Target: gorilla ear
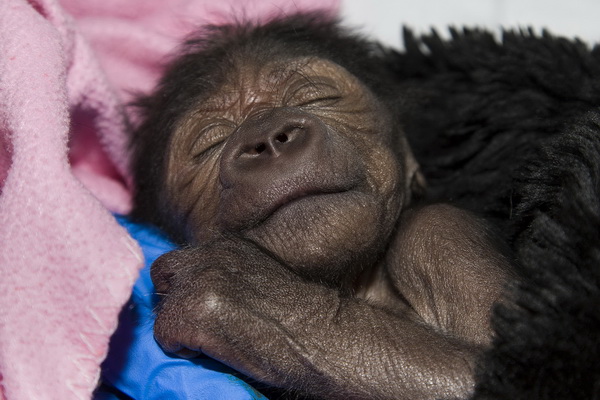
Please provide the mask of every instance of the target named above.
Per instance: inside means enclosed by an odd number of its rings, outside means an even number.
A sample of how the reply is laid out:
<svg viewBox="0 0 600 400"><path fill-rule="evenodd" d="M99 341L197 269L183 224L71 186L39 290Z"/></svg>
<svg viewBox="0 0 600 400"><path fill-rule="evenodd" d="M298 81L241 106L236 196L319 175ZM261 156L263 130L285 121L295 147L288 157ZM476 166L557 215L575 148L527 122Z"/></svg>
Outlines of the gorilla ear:
<svg viewBox="0 0 600 400"><path fill-rule="evenodd" d="M405 139L404 140L405 144L404 149L404 157L405 163L404 167L405 171L405 204L408 205L424 197L427 185L425 177L422 172L419 164L413 154Z"/></svg>

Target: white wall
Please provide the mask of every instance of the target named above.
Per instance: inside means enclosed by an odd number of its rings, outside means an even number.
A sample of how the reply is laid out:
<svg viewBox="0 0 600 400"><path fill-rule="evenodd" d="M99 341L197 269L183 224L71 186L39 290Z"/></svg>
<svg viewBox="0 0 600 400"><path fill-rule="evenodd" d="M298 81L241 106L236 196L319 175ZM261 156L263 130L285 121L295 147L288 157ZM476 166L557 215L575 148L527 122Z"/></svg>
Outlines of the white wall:
<svg viewBox="0 0 600 400"><path fill-rule="evenodd" d="M404 24L413 28L418 32L427 32L433 25L442 33L448 25L460 26L464 25L486 27L495 31L501 27L520 27L531 26L537 29L548 28L552 33L569 36L576 36L590 43L600 43L600 0L443 0L341 0L343 19L354 26L362 27L365 31L394 46L400 45L400 27Z"/></svg>

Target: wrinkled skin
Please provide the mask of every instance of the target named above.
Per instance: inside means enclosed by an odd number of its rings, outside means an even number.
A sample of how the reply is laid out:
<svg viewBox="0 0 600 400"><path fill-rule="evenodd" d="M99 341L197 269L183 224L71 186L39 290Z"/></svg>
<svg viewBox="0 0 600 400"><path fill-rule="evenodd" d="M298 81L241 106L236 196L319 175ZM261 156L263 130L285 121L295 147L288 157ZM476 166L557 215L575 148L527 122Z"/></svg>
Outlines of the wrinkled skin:
<svg viewBox="0 0 600 400"><path fill-rule="evenodd" d="M162 197L166 208L183 222L179 233L191 245L160 257L152 267L152 277L160 297L154 335L166 351L189 357L204 353L270 385L311 397L333 399L422 399L467 397L473 388L472 375L477 356L492 336L489 321L492 304L499 299L510 270L507 260L498 252L485 225L470 214L448 205L409 206L413 190L423 187L423 177L393 118L392 110L356 77L334 62L316 57L302 57L280 60L246 60L233 63L219 87L201 99L178 119L166 150Z"/></svg>
<svg viewBox="0 0 600 400"><path fill-rule="evenodd" d="M221 91L228 96L216 95L202 102L174 133L168 160L167 192L175 197L171 201L181 213L187 214L190 240L197 244L220 238L223 234L234 234L261 246L298 273L333 282L350 278L348 268L363 268L355 259L373 260L394 228L401 209L407 200L408 186L416 173L415 164L408 150L404 162L400 163L390 146L392 137L390 118L371 93L346 71L328 61L301 59L273 65L243 66L242 71L234 71ZM199 137L188 132L202 132Z"/></svg>

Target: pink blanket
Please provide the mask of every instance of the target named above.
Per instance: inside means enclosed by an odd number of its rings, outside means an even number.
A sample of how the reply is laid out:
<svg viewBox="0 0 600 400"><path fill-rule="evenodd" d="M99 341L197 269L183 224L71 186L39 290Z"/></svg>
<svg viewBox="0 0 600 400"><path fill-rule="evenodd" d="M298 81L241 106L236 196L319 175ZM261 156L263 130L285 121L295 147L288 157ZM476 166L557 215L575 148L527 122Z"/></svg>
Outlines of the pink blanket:
<svg viewBox="0 0 600 400"><path fill-rule="evenodd" d="M116 327L118 313L130 294L141 260L139 247L116 222L111 213L127 213L131 205L131 185L127 161L125 103L131 99L131 92L150 90L160 72L162 61L197 24L221 22L236 16L255 18L307 8L335 9L338 0L231 0L225 1L203 0L63 0L1 0L0 5L0 400L40 399L89 399L98 381L99 365L106 355L109 338Z"/></svg>

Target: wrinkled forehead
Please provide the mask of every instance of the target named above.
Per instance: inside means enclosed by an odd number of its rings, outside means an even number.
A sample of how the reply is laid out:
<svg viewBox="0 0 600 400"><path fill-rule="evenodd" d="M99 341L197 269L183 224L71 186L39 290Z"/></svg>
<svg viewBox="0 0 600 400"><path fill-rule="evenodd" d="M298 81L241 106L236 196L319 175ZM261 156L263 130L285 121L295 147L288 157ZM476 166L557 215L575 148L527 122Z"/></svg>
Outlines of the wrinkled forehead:
<svg viewBox="0 0 600 400"><path fill-rule="evenodd" d="M306 77L317 76L330 76L337 79L348 78L352 75L342 67L332 61L326 59L315 57L301 57L299 58L286 58L278 60L241 60L231 63L231 69L225 73L228 82L236 82L235 77L248 78L252 79L256 82L264 83L268 85L283 85L290 80Z"/></svg>
<svg viewBox="0 0 600 400"><path fill-rule="evenodd" d="M327 59L312 57L303 57L279 60L247 60L239 59L229 63L229 67L223 72L220 84L216 86L210 95L201 100L205 108L211 106L220 107L233 101L241 101L247 104L266 101L272 102L277 99L282 99L290 88L306 85L314 85L315 89L322 85L336 86L340 90L355 90L359 88L364 89L360 81L344 68Z"/></svg>

